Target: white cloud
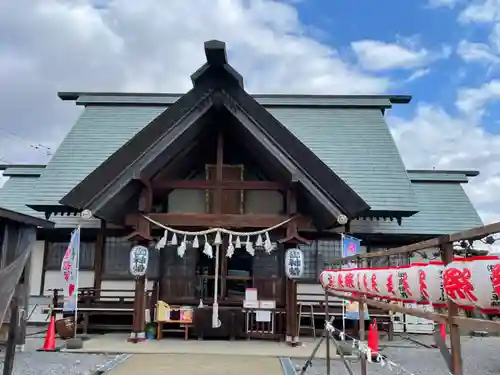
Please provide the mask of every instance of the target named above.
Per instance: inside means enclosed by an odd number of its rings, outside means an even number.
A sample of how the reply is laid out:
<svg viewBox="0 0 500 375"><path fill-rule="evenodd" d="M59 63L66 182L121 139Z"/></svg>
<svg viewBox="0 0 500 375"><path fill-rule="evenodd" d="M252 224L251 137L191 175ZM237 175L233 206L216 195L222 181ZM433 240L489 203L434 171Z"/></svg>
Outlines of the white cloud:
<svg viewBox="0 0 500 375"><path fill-rule="evenodd" d="M492 101L500 99L500 80L493 80L476 88L463 88L459 90L456 105L468 118L473 118L480 119L484 114L486 110L486 105Z"/></svg>
<svg viewBox="0 0 500 375"><path fill-rule="evenodd" d="M493 50L497 53L500 53L500 23L496 23L493 27L491 33L489 37L489 41L491 45Z"/></svg>
<svg viewBox="0 0 500 375"><path fill-rule="evenodd" d="M377 71L393 69L413 69L427 66L432 62L438 59L448 57L450 52L449 48L445 47L440 51L430 51L424 48L416 46L415 43L394 43L390 43L374 40L361 40L350 44L357 57L359 63L366 71Z"/></svg>
<svg viewBox="0 0 500 375"><path fill-rule="evenodd" d="M461 40L459 44L457 49L457 53L464 61L469 62L475 62L488 64L496 64L500 63L500 56L496 54L488 44L484 43L473 43L465 40Z"/></svg>
<svg viewBox="0 0 500 375"><path fill-rule="evenodd" d="M463 9L459 16L459 21L466 23L488 23L498 21L500 21L500 0L473 0Z"/></svg>
<svg viewBox="0 0 500 375"><path fill-rule="evenodd" d="M459 0L428 0L427 6L432 8L436 8L445 7L452 8L457 4Z"/></svg>
<svg viewBox="0 0 500 375"><path fill-rule="evenodd" d="M406 165L410 168L463 169L480 170L480 176L473 178L471 182L465 186L467 193L478 210L483 220L487 223L493 222L500 217L500 197L498 193L500 186L500 135L487 133L482 127L478 118L472 120L467 116L452 116L441 107L428 104L420 103L417 107L415 114L411 119L405 119L389 116L389 123Z"/></svg>
<svg viewBox="0 0 500 375"><path fill-rule="evenodd" d="M430 68L423 68L417 70L408 77L405 81L407 83L414 81L425 76L431 72Z"/></svg>
<svg viewBox="0 0 500 375"><path fill-rule="evenodd" d="M62 138L80 111L73 104L61 102L56 96L57 90L150 91L183 92L191 87L189 76L204 62L203 42L210 39L220 39L227 42L231 62L245 77L247 89L252 92L337 93L383 93L390 84L388 79L367 74L343 60L335 49L308 36L305 26L300 22L296 9L291 5L270 0L199 0L195 1L119 0L100 2L100 9L93 8L91 0L28 0L24 1L6 0L0 6L0 127L13 129L28 142L36 141L54 147ZM0 157L16 161L38 161L45 156L24 145L0 140Z"/></svg>
<svg viewBox="0 0 500 375"><path fill-rule="evenodd" d="M24 138L25 142L6 141L0 137L0 157L17 162L40 162L47 157L25 144L40 143L55 147L72 125L80 110L71 103L61 102L56 96L57 90L122 91L153 91L182 92L192 87L188 76L204 62L202 43L210 38L227 41L231 63L245 76L247 90L252 92L327 93L383 93L392 83L388 78L365 71L343 59L336 49L320 42L307 34L307 27L300 22L296 9L292 5L270 0L199 0L195 1L119 0L100 1L100 10L91 6L92 0L3 0L0 7L0 128L13 130ZM490 197L496 184L489 181L500 172L499 137L485 133L476 122L471 123L463 117L453 117L438 107L421 105L412 120L393 119L395 135L409 167L478 168L483 174L469 188L470 195L478 205L484 218L492 218L500 212L498 194ZM434 51L423 48L414 40L400 40L395 44L366 40L352 43L361 67L371 71L386 70L396 68L409 69L410 80L428 73L428 64L449 54L449 49ZM477 95L475 100L462 98L464 108L479 108L488 101Z"/></svg>

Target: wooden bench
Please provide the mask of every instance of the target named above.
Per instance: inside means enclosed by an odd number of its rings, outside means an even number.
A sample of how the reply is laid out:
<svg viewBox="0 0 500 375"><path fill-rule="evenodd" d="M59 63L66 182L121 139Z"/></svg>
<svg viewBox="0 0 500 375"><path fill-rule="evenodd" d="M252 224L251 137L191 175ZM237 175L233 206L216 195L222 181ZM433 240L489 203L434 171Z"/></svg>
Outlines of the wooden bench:
<svg viewBox="0 0 500 375"><path fill-rule="evenodd" d="M82 329L84 334L87 334L90 324L90 317L93 315L128 315L133 316L134 312L133 306L134 302L133 290L104 289L82 288L79 291L79 299L77 312L79 316L83 316L83 323L77 326ZM63 297L61 294L54 292L53 301L51 305L43 309L44 314L52 311L56 313L64 313L63 308ZM92 328L100 328L108 330L121 330L131 328L131 325L124 326L122 325L111 325L107 324L102 326L93 324ZM151 291L146 291L146 308L150 308Z"/></svg>

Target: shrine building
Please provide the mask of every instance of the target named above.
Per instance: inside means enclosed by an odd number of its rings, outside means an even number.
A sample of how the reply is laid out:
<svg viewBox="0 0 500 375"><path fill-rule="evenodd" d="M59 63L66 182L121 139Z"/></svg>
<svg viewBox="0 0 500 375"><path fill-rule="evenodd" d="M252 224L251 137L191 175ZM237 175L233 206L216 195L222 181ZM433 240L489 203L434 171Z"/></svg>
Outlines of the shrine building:
<svg viewBox="0 0 500 375"><path fill-rule="evenodd" d="M361 250L366 252L395 247L482 225L481 220L462 187L479 172L466 170L407 170L383 115L394 105L410 105L410 95L320 95L250 94L245 90L244 79L228 61L224 42L210 40L204 44L206 61L191 77L193 87L186 93L59 92L60 99L82 107L81 114L47 165L2 165L7 182L0 191L0 207L54 222L55 228L39 228L30 263L30 297L33 305L53 294L52 289L62 288L61 261L73 230L81 224L80 275L80 306L95 309L84 317L86 330L107 331L114 329L141 333L157 301L172 306L192 306L194 317L190 336L232 338L265 335L288 338L297 336L297 312L307 313L310 307L317 316L317 329L322 330L321 290L317 277L328 263L341 256L341 233L361 239ZM258 329L248 322L249 309L243 309L243 300L252 294L272 312L272 328ZM145 278L134 278L130 272L130 251L135 244L149 247L149 258ZM289 247L303 250L304 267L299 278L286 278L284 253ZM218 302L219 327L213 326L213 299ZM44 321L46 315L38 309L31 319ZM332 301L331 312L339 314L339 301ZM83 209L93 217L82 218ZM148 291L146 300L141 298L144 288ZM391 265L401 260L390 258Z"/></svg>

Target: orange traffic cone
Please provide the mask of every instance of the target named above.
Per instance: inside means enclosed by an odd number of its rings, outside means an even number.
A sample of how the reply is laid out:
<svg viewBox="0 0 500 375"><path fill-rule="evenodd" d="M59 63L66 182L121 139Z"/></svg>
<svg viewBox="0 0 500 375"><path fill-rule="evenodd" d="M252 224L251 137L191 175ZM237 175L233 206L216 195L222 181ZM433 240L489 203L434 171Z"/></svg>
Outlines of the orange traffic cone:
<svg viewBox="0 0 500 375"><path fill-rule="evenodd" d="M368 332L368 340L367 344L370 349L371 353L371 361L376 362L379 357L378 355L379 349L379 337L376 319L373 319L372 324L370 324Z"/></svg>
<svg viewBox="0 0 500 375"><path fill-rule="evenodd" d="M43 347L37 350L38 351L42 351L46 352L57 351L55 344L55 320L53 315L51 315L49 325L46 334Z"/></svg>

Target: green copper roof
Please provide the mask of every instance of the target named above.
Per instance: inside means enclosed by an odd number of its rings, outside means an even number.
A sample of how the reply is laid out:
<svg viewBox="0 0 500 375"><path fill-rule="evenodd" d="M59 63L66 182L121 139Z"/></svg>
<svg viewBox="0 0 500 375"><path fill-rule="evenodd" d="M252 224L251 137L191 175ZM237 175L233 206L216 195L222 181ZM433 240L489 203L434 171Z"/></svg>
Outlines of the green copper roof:
<svg viewBox="0 0 500 375"><path fill-rule="evenodd" d="M468 180L465 173L444 172L436 174L434 170L429 172L409 173L412 182L412 186L418 201L419 212L411 217L403 218L401 227L396 221L384 220L354 220L351 225L351 232L356 233L406 234L436 235L448 234L483 225L483 223L464 190L461 181L456 182L462 175L462 179ZM455 181L446 181L451 175L455 176ZM442 179L438 180L440 174ZM427 176L427 180L422 179Z"/></svg>
<svg viewBox="0 0 500 375"><path fill-rule="evenodd" d="M16 176L8 179L0 190L0 206L10 210L16 211L20 213L33 216L39 218L45 218L43 213L35 211L28 207L26 205L28 199L34 190L34 186L37 180L37 176L25 177Z"/></svg>
<svg viewBox="0 0 500 375"><path fill-rule="evenodd" d="M44 213L36 211L26 206L26 203L33 194L34 188L40 173L37 176L34 172L43 170L44 166L31 168L34 173L31 177L15 175L11 176L0 189L0 207L42 219L46 219ZM78 224L85 228L99 228L100 222L95 219L81 221L78 216L68 216L54 215L49 219L56 224L56 228L75 228Z"/></svg>
<svg viewBox="0 0 500 375"><path fill-rule="evenodd" d="M391 103L389 97L351 97L347 96L330 98L318 97L318 103L326 100L337 101L338 105L312 106L313 96L288 96L268 96L272 104L264 106L328 166L348 184L375 210L402 211L417 211L415 197L401 158L383 116L381 108ZM165 109L167 105L153 105L159 98L163 100L167 95L149 98L143 95L140 100L150 100L149 105L124 103L91 105L87 104L82 114L61 145L44 171L36 188L36 194L28 204L51 205L58 204L59 200L112 154ZM109 99L109 95L96 96L82 95L87 102L93 98L96 103L103 98ZM306 100L307 104L297 106L297 100L302 101ZM131 95L112 99L126 98L131 101ZM367 101L377 102L371 106L366 105ZM259 100L264 102L265 96L261 96ZM346 108L346 100L351 102Z"/></svg>

